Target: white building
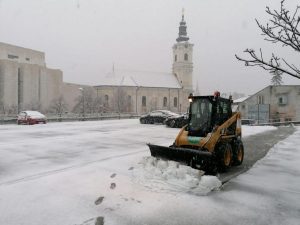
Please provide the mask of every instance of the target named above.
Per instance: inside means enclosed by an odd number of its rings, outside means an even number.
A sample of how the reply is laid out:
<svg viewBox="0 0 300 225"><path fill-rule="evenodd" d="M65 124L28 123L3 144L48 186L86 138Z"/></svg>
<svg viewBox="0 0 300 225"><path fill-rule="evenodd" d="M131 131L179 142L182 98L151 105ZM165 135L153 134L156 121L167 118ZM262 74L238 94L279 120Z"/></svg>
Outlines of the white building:
<svg viewBox="0 0 300 225"><path fill-rule="evenodd" d="M189 38L186 31L187 26L183 14L179 29L179 35L173 47L173 64L172 73L137 72L130 72L114 71L108 75L95 86L98 98L100 98L105 108L114 111L131 112L139 114L151 111L157 109L165 109L177 112L185 112L188 107L188 95L193 92L193 44L189 43Z"/></svg>
<svg viewBox="0 0 300 225"><path fill-rule="evenodd" d="M268 122L279 122L296 121L300 121L300 85L282 85L278 86L269 86L248 97L244 98L235 101L239 106L239 110L242 114L242 118L253 119L261 123Z"/></svg>
<svg viewBox="0 0 300 225"><path fill-rule="evenodd" d="M46 110L54 99L59 97L62 93L62 71L55 69L50 69L46 67L45 58L45 53L8 44L2 43L0 41L0 104L2 109L8 110L16 112L25 109L42 109Z"/></svg>

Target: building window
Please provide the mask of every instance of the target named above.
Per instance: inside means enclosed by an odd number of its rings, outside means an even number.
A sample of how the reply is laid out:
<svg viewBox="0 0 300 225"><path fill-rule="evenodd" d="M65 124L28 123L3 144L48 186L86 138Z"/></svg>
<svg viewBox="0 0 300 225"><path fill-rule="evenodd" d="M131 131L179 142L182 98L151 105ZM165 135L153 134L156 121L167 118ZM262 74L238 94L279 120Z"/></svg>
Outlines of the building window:
<svg viewBox="0 0 300 225"><path fill-rule="evenodd" d="M30 61L30 58L26 58L26 61Z"/></svg>
<svg viewBox="0 0 300 225"><path fill-rule="evenodd" d="M257 96L257 103L260 104L264 104L264 96Z"/></svg>
<svg viewBox="0 0 300 225"><path fill-rule="evenodd" d="M177 60L177 55L175 55L175 63Z"/></svg>
<svg viewBox="0 0 300 225"><path fill-rule="evenodd" d="M145 107L146 107L146 96L142 96L142 106Z"/></svg>
<svg viewBox="0 0 300 225"><path fill-rule="evenodd" d="M287 98L287 96L283 95L284 96L280 96L278 99L278 104L281 105L286 105L288 103Z"/></svg>
<svg viewBox="0 0 300 225"><path fill-rule="evenodd" d="M187 61L188 61L188 54L186 52L184 55L184 60Z"/></svg>
<svg viewBox="0 0 300 225"><path fill-rule="evenodd" d="M163 107L167 107L167 97L164 97L163 100Z"/></svg>
<svg viewBox="0 0 300 225"><path fill-rule="evenodd" d="M243 105L241 106L242 110L245 110L245 105Z"/></svg>
<svg viewBox="0 0 300 225"><path fill-rule="evenodd" d="M107 107L108 107L109 97L110 96L106 95L104 97L104 106Z"/></svg>
<svg viewBox="0 0 300 225"><path fill-rule="evenodd" d="M11 59L18 59L19 57L14 55L8 54L8 58Z"/></svg>
<svg viewBox="0 0 300 225"><path fill-rule="evenodd" d="M174 107L177 107L177 97L174 97Z"/></svg>

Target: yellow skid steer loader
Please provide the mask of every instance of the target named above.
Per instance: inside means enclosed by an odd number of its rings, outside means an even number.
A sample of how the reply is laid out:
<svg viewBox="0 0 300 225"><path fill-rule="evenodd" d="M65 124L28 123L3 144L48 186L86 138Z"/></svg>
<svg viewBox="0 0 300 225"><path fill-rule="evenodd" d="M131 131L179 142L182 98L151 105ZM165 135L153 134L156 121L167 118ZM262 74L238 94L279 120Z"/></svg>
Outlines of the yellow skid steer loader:
<svg viewBox="0 0 300 225"><path fill-rule="evenodd" d="M240 112L232 112L231 105L233 100L220 97L220 93L216 92L213 96L189 96L190 103L188 124L182 128L177 136L173 145L168 147L148 144L153 157L177 161L188 165L194 168L201 169L209 173L214 173L218 171L224 171L234 165L238 165L242 164L244 156L244 149L241 137L241 127Z"/></svg>

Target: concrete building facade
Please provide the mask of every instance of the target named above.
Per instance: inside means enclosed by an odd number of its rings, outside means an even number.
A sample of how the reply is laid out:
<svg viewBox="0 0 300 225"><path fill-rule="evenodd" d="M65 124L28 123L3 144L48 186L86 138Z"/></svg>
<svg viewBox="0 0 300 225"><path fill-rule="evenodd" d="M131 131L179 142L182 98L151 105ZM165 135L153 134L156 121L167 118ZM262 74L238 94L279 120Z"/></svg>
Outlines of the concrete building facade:
<svg viewBox="0 0 300 225"><path fill-rule="evenodd" d="M46 68L45 57L44 53L33 50L2 43L0 43L0 104L3 109L15 111L17 112L26 109L35 109L46 110L54 99L62 95L62 71L55 69Z"/></svg>
<svg viewBox="0 0 300 225"><path fill-rule="evenodd" d="M300 85L281 85L279 86L269 86L250 96L242 99L242 101L237 100L236 102L238 105L243 118L250 119L254 119L260 123L271 122L281 122L296 121L300 121Z"/></svg>

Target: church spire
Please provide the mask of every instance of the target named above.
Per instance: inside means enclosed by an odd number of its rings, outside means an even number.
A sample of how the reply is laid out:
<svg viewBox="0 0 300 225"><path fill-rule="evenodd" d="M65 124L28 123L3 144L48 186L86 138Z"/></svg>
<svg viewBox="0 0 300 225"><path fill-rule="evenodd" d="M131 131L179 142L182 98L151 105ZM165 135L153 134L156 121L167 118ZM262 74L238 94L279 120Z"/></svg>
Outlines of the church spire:
<svg viewBox="0 0 300 225"><path fill-rule="evenodd" d="M178 42L188 41L189 39L189 37L187 35L187 30L186 32L187 28L186 23L184 20L184 9L182 9L182 19L180 23L179 30L178 38L175 40Z"/></svg>

